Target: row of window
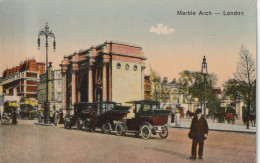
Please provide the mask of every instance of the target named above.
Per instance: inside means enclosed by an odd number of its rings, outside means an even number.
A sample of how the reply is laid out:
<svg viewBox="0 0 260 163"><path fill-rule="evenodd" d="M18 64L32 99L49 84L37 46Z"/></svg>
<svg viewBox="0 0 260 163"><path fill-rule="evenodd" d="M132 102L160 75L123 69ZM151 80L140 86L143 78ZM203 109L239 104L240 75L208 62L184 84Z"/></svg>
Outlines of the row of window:
<svg viewBox="0 0 260 163"><path fill-rule="evenodd" d="M125 64L125 69L128 70L129 70L130 67L129 64ZM121 69L121 63L117 63L116 67L119 69ZM138 68L137 65L134 65L133 68L134 71L137 71Z"/></svg>

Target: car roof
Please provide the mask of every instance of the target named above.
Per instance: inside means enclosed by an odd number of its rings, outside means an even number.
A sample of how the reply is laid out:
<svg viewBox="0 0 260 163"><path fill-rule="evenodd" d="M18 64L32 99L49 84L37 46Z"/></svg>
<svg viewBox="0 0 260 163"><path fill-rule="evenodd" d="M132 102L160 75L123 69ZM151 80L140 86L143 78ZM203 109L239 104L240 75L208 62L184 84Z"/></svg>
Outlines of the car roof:
<svg viewBox="0 0 260 163"><path fill-rule="evenodd" d="M138 101L133 101L127 102L125 103L139 104L160 104L160 102L159 101L145 100L140 100Z"/></svg>

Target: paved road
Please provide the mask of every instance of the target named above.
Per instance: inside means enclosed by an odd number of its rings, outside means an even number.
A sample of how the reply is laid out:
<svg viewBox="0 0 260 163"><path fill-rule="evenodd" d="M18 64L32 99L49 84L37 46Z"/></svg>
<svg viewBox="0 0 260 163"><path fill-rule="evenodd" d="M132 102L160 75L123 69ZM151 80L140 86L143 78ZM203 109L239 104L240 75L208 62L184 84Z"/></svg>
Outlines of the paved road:
<svg viewBox="0 0 260 163"><path fill-rule="evenodd" d="M154 136L147 141L129 134L128 136L105 135L100 133L90 133L74 130L66 130L60 126L56 127L44 126L39 126L33 125L33 121L21 120L17 126L0 126L0 162L66 162L132 162L195 162L189 159L191 145L191 141L188 137L187 139L188 129L169 128L170 136L166 139L162 139L158 136ZM217 132L211 131L205 143L204 160L195 160L198 162L238 162L245 162L247 163L256 162L256 134L250 134Z"/></svg>

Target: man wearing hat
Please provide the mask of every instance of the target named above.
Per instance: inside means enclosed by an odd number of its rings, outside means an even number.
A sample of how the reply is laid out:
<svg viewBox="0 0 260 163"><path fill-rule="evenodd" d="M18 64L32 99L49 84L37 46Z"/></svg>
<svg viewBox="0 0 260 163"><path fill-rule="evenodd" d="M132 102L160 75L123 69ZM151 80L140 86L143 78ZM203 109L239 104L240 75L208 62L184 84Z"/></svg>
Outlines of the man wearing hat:
<svg viewBox="0 0 260 163"><path fill-rule="evenodd" d="M197 146L199 143L199 149L198 153L199 159L203 159L203 155L204 139L205 141L208 135L208 124L205 118L202 116L201 115L202 112L201 109L197 109L195 113L195 115L192 121L190 128L189 136L192 140L192 149L190 158L192 159L196 159L197 151Z"/></svg>

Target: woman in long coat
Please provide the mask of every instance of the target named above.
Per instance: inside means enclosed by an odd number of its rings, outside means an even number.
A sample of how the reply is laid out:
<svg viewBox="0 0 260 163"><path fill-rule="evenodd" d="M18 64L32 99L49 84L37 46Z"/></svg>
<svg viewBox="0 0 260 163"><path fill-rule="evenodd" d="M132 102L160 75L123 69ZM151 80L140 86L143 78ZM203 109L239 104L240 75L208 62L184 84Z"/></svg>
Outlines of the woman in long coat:
<svg viewBox="0 0 260 163"><path fill-rule="evenodd" d="M199 159L203 159L203 155L204 141L207 137L208 133L208 124L206 120L202 115L201 117L201 109L197 109L196 112L196 114L192 120L191 126L190 129L189 136L192 140L192 149L190 158L192 159L196 159L197 150L197 146L199 143L199 149L198 153Z"/></svg>

